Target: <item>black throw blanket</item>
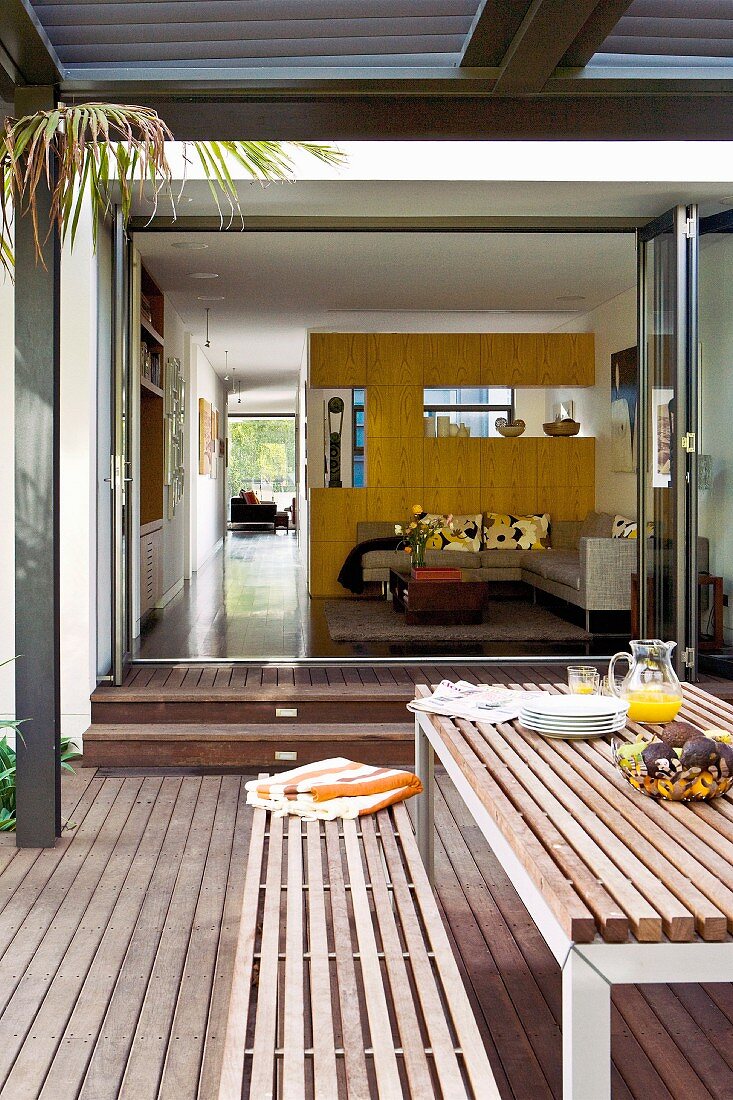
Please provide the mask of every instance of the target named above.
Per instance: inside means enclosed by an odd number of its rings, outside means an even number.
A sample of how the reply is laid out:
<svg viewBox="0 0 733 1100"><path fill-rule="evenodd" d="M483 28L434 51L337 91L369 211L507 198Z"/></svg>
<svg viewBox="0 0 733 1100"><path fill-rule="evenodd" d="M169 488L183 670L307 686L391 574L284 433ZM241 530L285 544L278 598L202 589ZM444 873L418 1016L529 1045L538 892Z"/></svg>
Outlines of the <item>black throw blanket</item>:
<svg viewBox="0 0 733 1100"><path fill-rule="evenodd" d="M337 579L342 586L355 594L362 594L365 586L362 564L362 555L370 551L383 550L396 550L402 542L401 536L390 536L366 540L356 545L349 553L341 569Z"/></svg>

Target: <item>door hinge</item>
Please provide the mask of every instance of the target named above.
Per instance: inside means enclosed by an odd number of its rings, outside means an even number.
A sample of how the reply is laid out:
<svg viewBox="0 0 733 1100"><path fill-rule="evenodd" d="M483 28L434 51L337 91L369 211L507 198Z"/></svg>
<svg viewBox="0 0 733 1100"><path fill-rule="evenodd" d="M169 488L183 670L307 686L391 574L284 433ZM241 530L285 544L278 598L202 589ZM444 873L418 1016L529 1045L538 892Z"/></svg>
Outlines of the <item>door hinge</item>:
<svg viewBox="0 0 733 1100"><path fill-rule="evenodd" d="M694 217L687 217L685 225L685 236L687 240L691 239L695 236L697 231L696 218Z"/></svg>
<svg viewBox="0 0 733 1100"><path fill-rule="evenodd" d="M695 664L695 649L687 647L682 653L683 663L685 668L694 668Z"/></svg>
<svg viewBox="0 0 733 1100"><path fill-rule="evenodd" d="M682 449L688 453L696 453L696 434L693 432L688 432L682 436L681 441Z"/></svg>

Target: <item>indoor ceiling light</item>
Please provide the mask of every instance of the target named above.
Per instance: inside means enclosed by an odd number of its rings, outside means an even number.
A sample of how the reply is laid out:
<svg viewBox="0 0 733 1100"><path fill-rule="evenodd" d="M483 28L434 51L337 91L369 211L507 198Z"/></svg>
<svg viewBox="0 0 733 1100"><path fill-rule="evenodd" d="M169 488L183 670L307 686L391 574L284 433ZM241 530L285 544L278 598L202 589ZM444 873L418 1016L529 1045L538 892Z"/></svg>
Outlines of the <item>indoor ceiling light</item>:
<svg viewBox="0 0 733 1100"><path fill-rule="evenodd" d="M586 296L578 294L571 294L558 296L554 299L558 302L571 303L577 302L581 302L586 300Z"/></svg>
<svg viewBox="0 0 733 1100"><path fill-rule="evenodd" d="M210 309L206 307L205 311L206 317L206 336L205 347L210 349L209 326L209 317Z"/></svg>
<svg viewBox="0 0 733 1100"><path fill-rule="evenodd" d="M191 272L187 273L187 277L200 280L213 280L219 277L218 273L210 272L205 272Z"/></svg>
<svg viewBox="0 0 733 1100"><path fill-rule="evenodd" d="M225 296L221 295L199 295L196 300L205 302L208 301L221 301L225 300Z"/></svg>
<svg viewBox="0 0 733 1100"><path fill-rule="evenodd" d="M229 380L228 367L228 350L225 350L225 371L224 380L227 381Z"/></svg>
<svg viewBox="0 0 733 1100"><path fill-rule="evenodd" d="M201 251L206 250L210 247L207 243L192 241L185 241L181 242L172 242L171 247L178 250L187 251Z"/></svg>

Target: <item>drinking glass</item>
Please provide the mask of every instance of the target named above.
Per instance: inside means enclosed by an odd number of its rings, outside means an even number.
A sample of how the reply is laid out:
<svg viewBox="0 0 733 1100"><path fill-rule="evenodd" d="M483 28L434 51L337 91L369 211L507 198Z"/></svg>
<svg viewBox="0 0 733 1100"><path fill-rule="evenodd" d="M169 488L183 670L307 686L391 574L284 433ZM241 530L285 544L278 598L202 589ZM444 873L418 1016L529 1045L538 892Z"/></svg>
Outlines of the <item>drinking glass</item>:
<svg viewBox="0 0 733 1100"><path fill-rule="evenodd" d="M569 690L571 694L578 694L593 695L598 694L600 686L600 676L598 670L592 666L580 666L569 666L567 670Z"/></svg>

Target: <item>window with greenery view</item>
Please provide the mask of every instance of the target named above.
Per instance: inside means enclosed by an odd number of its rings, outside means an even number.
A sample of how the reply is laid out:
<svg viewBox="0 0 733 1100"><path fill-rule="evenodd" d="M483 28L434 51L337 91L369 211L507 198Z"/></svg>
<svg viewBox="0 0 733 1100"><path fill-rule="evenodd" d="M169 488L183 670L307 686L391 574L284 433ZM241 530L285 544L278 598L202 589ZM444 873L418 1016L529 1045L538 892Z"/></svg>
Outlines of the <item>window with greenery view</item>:
<svg viewBox="0 0 733 1100"><path fill-rule="evenodd" d="M229 422L229 474L231 495L237 495L242 490L254 490L261 499L277 500L279 496L287 499L287 505L295 492L295 421L293 417L241 418L230 417Z"/></svg>

